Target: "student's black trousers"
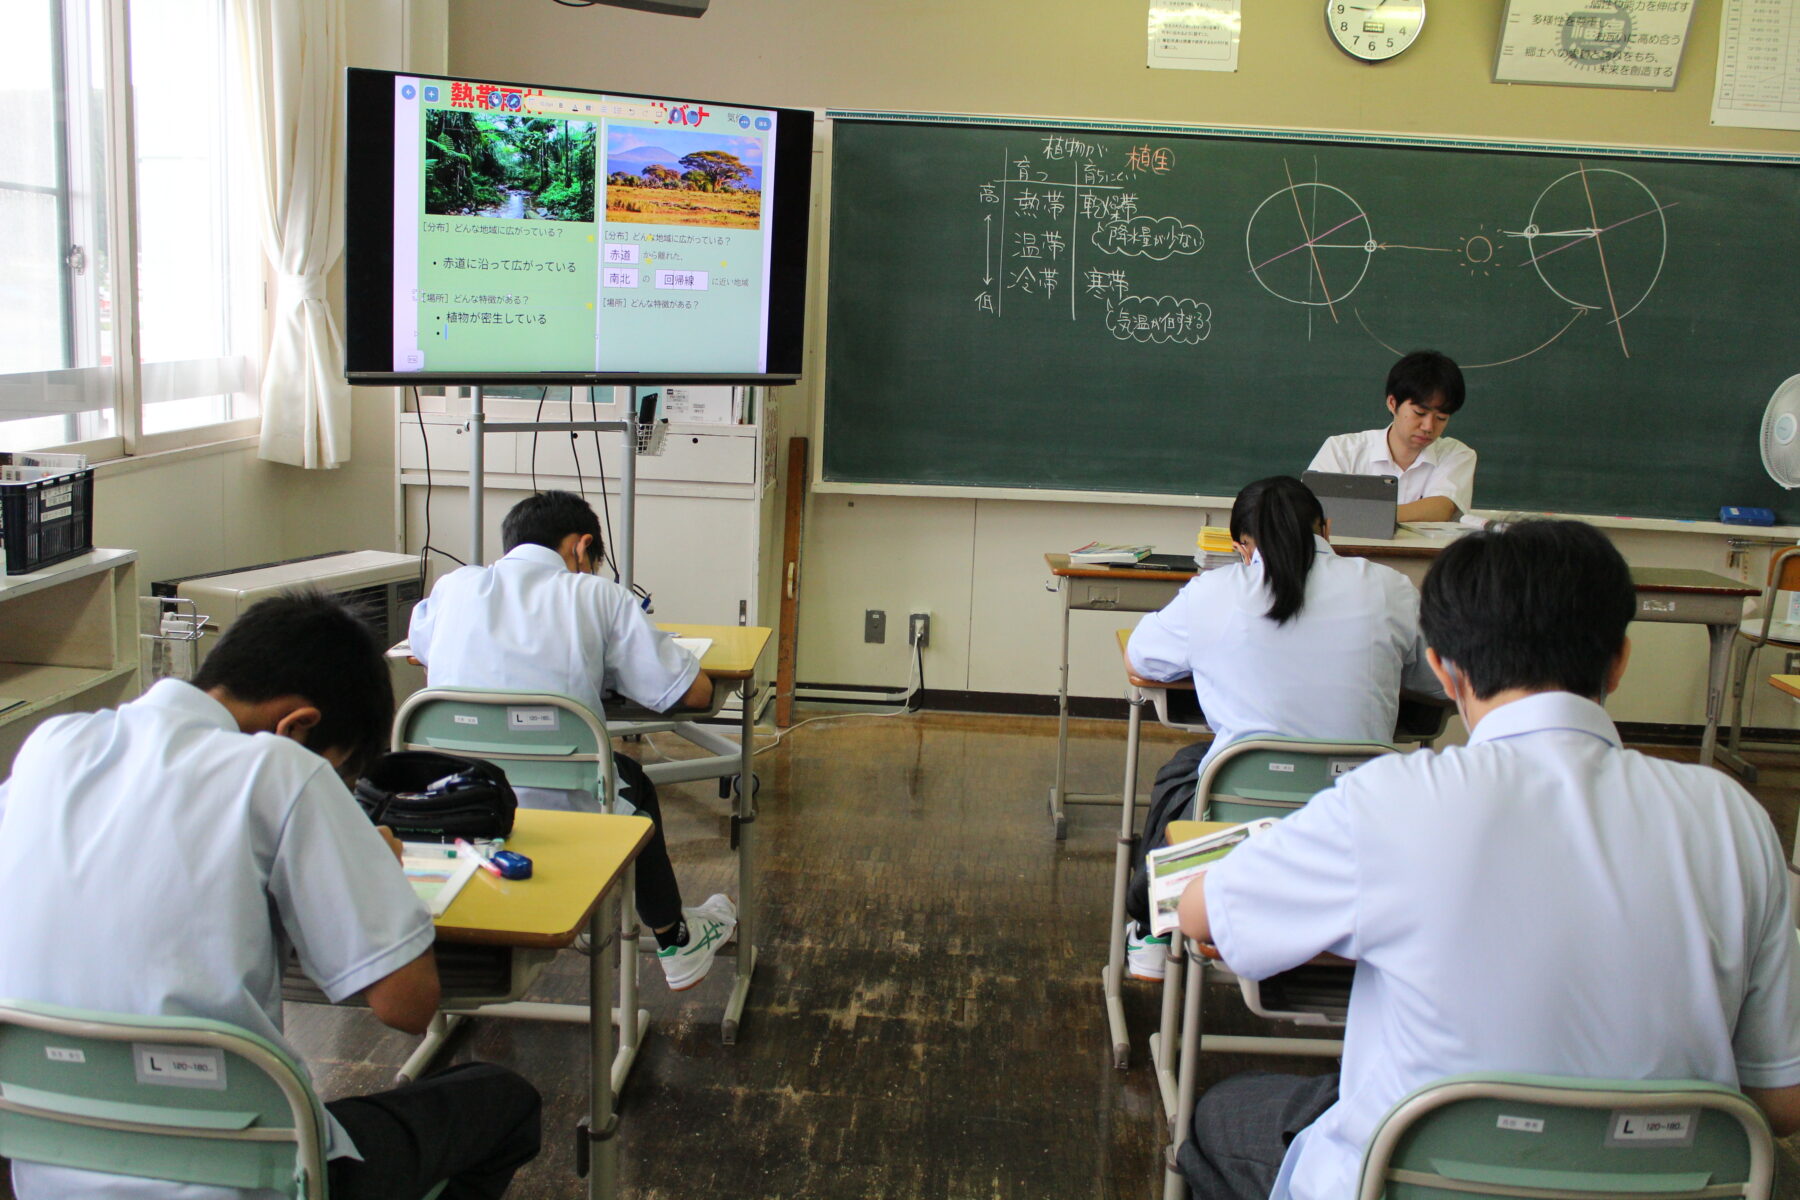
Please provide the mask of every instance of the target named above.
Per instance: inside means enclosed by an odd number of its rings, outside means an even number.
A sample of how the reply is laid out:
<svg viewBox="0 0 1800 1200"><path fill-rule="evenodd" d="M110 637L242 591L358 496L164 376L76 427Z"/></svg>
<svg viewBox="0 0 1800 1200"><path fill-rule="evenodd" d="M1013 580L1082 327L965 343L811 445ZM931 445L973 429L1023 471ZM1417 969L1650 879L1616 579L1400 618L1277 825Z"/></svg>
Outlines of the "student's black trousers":
<svg viewBox="0 0 1800 1200"><path fill-rule="evenodd" d="M496 1200L504 1194L516 1170L537 1155L540 1143L540 1095L528 1081L506 1068L486 1063L463 1063L391 1091L336 1100L325 1105L350 1135L363 1159L337 1158L329 1163L329 1193L334 1200L419 1200L438 1182L448 1180L443 1200Z"/></svg>
<svg viewBox="0 0 1800 1200"><path fill-rule="evenodd" d="M1147 852L1164 844L1167 827L1171 821L1196 815L1192 810L1197 788L1200 762L1212 745L1209 741L1193 744L1180 750L1159 770L1154 782L1142 835L1133 855L1133 872L1128 888L1126 908L1127 916L1145 930L1149 925L1148 876L1145 861Z"/></svg>
<svg viewBox="0 0 1800 1200"><path fill-rule="evenodd" d="M637 859L635 902L640 920L652 930L667 928L681 919L681 895L664 837L662 816L655 786L636 759L615 752L614 759L621 797L641 814L653 822L654 829L650 840Z"/></svg>

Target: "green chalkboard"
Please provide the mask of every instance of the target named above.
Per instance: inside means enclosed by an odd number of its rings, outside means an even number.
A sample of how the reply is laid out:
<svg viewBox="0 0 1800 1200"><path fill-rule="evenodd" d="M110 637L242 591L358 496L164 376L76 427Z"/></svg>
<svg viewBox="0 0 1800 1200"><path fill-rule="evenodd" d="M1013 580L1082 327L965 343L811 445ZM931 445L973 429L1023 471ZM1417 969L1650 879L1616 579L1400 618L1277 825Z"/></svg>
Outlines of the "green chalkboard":
<svg viewBox="0 0 1800 1200"><path fill-rule="evenodd" d="M1779 382L1800 370L1800 172L1787 163L1362 142L839 119L833 129L823 477L828 481L1226 496L1260 475L1300 472L1327 435L1385 424L1384 375L1399 353L1428 346L1448 353L1465 367L1469 399L1449 431L1479 451L1478 507L1714 519L1720 504L1763 505L1800 520L1759 464L1759 417Z"/></svg>

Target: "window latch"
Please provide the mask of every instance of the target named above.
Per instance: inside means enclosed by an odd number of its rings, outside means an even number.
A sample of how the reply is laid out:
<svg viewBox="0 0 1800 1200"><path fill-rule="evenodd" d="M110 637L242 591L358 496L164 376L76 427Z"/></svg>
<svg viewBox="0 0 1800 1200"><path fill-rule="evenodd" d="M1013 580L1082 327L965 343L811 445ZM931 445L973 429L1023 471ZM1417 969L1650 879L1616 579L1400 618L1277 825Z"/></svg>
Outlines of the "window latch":
<svg viewBox="0 0 1800 1200"><path fill-rule="evenodd" d="M85 249L80 244L72 244L69 248L64 259L66 265L77 275L85 274L87 262Z"/></svg>

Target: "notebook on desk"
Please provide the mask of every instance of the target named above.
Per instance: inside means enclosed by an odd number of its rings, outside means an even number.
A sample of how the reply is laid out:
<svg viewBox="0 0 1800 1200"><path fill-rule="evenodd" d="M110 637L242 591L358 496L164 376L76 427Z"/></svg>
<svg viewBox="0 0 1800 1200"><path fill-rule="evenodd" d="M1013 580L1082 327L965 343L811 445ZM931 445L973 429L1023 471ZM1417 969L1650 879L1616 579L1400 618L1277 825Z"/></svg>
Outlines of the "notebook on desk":
<svg viewBox="0 0 1800 1200"><path fill-rule="evenodd" d="M1334 536L1385 540L1394 538L1397 527L1397 506L1398 478L1390 475L1368 475L1307 471L1300 478L1319 500Z"/></svg>

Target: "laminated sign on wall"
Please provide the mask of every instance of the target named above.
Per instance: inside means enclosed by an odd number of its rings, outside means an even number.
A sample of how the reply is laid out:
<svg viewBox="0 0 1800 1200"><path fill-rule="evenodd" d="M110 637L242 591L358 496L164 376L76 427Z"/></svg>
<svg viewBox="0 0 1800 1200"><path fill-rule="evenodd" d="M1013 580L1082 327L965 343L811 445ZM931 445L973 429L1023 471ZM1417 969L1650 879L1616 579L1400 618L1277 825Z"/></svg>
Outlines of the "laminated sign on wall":
<svg viewBox="0 0 1800 1200"><path fill-rule="evenodd" d="M1673 90L1696 0L1661 0L1653 5L1611 0L1508 0L1501 24L1494 71L1495 82L1552 84L1663 90Z"/></svg>

